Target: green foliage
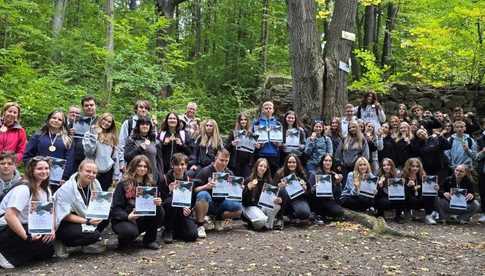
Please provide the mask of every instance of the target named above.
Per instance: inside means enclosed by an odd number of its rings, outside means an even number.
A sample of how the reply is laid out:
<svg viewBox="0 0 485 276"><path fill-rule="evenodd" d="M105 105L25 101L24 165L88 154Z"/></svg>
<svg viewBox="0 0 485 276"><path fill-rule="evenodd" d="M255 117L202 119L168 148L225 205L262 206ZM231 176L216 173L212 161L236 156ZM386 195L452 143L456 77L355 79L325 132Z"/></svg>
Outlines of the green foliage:
<svg viewBox="0 0 485 276"><path fill-rule="evenodd" d="M361 78L352 82L350 89L362 91L368 91L372 90L378 93L384 93L388 92L388 86L383 79L384 74L390 69L387 65L382 68L376 64L376 59L373 53L369 51L356 49L354 53L360 64L364 72Z"/></svg>

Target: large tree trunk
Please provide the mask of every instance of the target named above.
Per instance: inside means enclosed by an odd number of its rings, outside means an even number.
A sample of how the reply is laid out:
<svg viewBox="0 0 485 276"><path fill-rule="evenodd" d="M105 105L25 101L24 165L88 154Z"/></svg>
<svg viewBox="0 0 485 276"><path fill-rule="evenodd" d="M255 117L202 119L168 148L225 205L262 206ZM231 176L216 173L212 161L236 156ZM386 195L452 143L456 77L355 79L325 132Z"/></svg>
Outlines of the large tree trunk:
<svg viewBox="0 0 485 276"><path fill-rule="evenodd" d="M68 3L68 0L56 0L54 13L52 27L52 33L54 38L57 38L59 35L64 23L65 13L66 8Z"/></svg>
<svg viewBox="0 0 485 276"><path fill-rule="evenodd" d="M376 7L372 5L370 5L365 7L365 14L364 31L364 35L363 48L372 52L374 48L374 46L376 39Z"/></svg>
<svg viewBox="0 0 485 276"><path fill-rule="evenodd" d="M261 48L261 61L263 75L266 71L267 67L267 51L269 36L269 16L270 0L263 0L263 11L262 15L261 36L260 40Z"/></svg>
<svg viewBox="0 0 485 276"><path fill-rule="evenodd" d="M392 32L394 28L395 22L397 16L398 10L398 6L391 2L390 1L387 5L387 12L386 25L383 44L381 63L381 66L388 65L390 60L392 56Z"/></svg>
<svg viewBox="0 0 485 276"><path fill-rule="evenodd" d="M129 0L129 9L132 10L136 10L136 9L138 5L137 0Z"/></svg>
<svg viewBox="0 0 485 276"><path fill-rule="evenodd" d="M191 58L194 58L199 56L201 52L202 46L202 26L201 21L202 23L201 10L201 0L193 0L192 3L192 27L195 39L194 40L194 45L192 49Z"/></svg>
<svg viewBox="0 0 485 276"><path fill-rule="evenodd" d="M107 21L106 42L106 49L108 53L108 56L106 64L105 73L106 80L105 81L105 87L107 94L107 104L109 104L111 99L112 90L113 84L112 71L112 67L114 56L114 0L106 0L106 14L108 22Z"/></svg>
<svg viewBox="0 0 485 276"><path fill-rule="evenodd" d="M321 97L323 89L322 82L322 64L320 48L319 35L316 24L316 8L314 0L288 0L288 24L292 66L293 89L294 101L294 109L300 116L304 114L311 115L318 115L318 99Z"/></svg>
<svg viewBox="0 0 485 276"><path fill-rule="evenodd" d="M355 22L357 10L357 0L340 0L335 2L334 10L332 20L329 25L329 34L325 49L325 55L324 94L321 113L327 121L335 116L341 116L343 113L343 106L348 102L347 85L348 72L339 69L339 61L348 64L351 52L353 42L342 38L342 31L355 33Z"/></svg>

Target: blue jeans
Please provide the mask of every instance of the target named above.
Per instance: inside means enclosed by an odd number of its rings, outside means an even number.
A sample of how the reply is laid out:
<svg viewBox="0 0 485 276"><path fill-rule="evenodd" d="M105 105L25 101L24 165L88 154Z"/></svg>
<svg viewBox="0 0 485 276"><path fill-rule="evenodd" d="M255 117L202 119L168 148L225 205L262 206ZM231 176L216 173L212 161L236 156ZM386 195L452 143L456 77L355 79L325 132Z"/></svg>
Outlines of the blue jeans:
<svg viewBox="0 0 485 276"><path fill-rule="evenodd" d="M199 201L203 201L208 203L209 205L208 213L215 216L219 219L221 218L223 213L226 212L233 212L240 211L242 210L242 206L241 202L236 201L232 200L224 199L221 201L218 200L216 201L213 200L209 192L205 191L201 191L197 193L196 198L196 202Z"/></svg>

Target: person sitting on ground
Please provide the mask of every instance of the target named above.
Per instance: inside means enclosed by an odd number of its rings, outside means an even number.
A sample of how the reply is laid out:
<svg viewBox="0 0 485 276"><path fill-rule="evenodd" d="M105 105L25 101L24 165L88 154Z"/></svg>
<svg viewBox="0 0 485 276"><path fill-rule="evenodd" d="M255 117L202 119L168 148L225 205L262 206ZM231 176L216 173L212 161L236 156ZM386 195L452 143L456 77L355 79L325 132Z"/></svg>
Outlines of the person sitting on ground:
<svg viewBox="0 0 485 276"><path fill-rule="evenodd" d="M475 198L473 184L471 180L471 171L464 165L459 165L454 169L454 174L445 180L439 191L438 210L441 219L445 221L449 218L450 214L458 215L458 223L463 224L468 223L473 215L479 211L480 205ZM452 188L466 189L466 194L464 194L467 202L465 209L461 210L450 207L450 201L452 196L451 191Z"/></svg>
<svg viewBox="0 0 485 276"><path fill-rule="evenodd" d="M215 216L215 228L218 232L224 230L224 220L228 220L241 217L242 209L241 203L233 200L229 200L223 197L214 197L212 193L216 182L212 177L214 173L226 173L230 175L234 175L227 167L230 157L230 153L224 148L217 151L215 161L211 164L201 169L195 178L197 181L194 190L196 197L195 210L198 235L199 238L205 238L206 234L204 224L205 217L207 214Z"/></svg>
<svg viewBox="0 0 485 276"><path fill-rule="evenodd" d="M173 192L178 185L178 181L194 181L187 176L188 158L184 153L176 153L172 156L171 165L171 171L170 169L161 180L160 187L164 210L166 215L165 217L164 224L165 228L162 234L162 238L165 243L172 243L174 238L180 240L187 242L192 242L196 240L198 236L197 229L197 225L191 215L194 206L193 197L192 198L191 207L176 207L172 206ZM192 195L194 194L192 187Z"/></svg>
<svg viewBox="0 0 485 276"><path fill-rule="evenodd" d="M156 206L156 213L152 216L140 216L135 213L136 189L140 186L157 186L153 179L149 158L143 155L138 155L130 161L128 165L122 181L118 183L114 192L111 210L111 222L113 231L118 235L118 248L123 249L132 243L138 236L144 232L143 243L144 247L149 249L156 250L160 248L157 238L157 230L162 224L164 216L164 210L161 208L162 200L159 195L154 198L154 203ZM161 192L157 191L158 195Z"/></svg>
<svg viewBox="0 0 485 276"><path fill-rule="evenodd" d="M25 183L19 183L8 192L3 200L0 204L0 268L9 269L24 265L35 260L45 260L53 256L54 250L52 242L56 236L53 228L51 234L37 235L30 233L28 227L28 220L31 201L37 201L44 202L51 201L52 196L48 186L49 182L49 177L50 165L47 158L38 156L31 159L26 168L25 177Z"/></svg>
<svg viewBox="0 0 485 276"><path fill-rule="evenodd" d="M0 152L0 203L1 203L6 194L11 188L15 186L22 181L20 174L16 168L16 153L9 151Z"/></svg>
<svg viewBox="0 0 485 276"><path fill-rule="evenodd" d="M374 177L370 164L365 157L359 157L355 163L354 170L348 174L345 186L342 193L341 200L342 207L361 212L366 210L374 205L374 198L368 197L361 195L361 186L362 182Z"/></svg>
<svg viewBox="0 0 485 276"><path fill-rule="evenodd" d="M258 206L259 199L263 190L264 185L267 184L273 185L272 183L271 174L267 160L263 158L259 158L255 163L250 176L245 180L242 199L243 211L243 219L247 221L250 227L256 230L268 229L269 230L273 229L276 217L281 208L282 201L282 197L276 197L274 201L274 207L272 208ZM278 223L278 229L281 229L281 225Z"/></svg>
<svg viewBox="0 0 485 276"><path fill-rule="evenodd" d="M92 192L103 191L97 179L96 180L97 170L96 164L93 160L87 159L81 162L78 172L72 175L56 192L54 196L54 200L56 232L57 239L55 244L56 256L64 258L69 256L69 248L81 246L82 252L94 254L104 252L106 249L101 237L101 233L108 224L108 220L92 219L86 218L89 203L91 198Z"/></svg>

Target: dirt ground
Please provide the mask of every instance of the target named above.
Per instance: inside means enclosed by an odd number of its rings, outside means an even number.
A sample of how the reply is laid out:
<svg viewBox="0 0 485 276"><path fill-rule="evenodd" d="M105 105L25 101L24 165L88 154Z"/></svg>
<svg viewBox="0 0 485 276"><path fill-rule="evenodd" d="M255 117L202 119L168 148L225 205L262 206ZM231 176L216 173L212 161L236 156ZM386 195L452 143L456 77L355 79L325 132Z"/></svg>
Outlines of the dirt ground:
<svg viewBox="0 0 485 276"><path fill-rule="evenodd" d="M297 275L485 275L485 225L476 223L468 225L448 225L428 226L418 222L411 222L404 224L389 224L392 226L418 235L421 239L415 239L375 235L359 225L348 222L341 222L328 225L315 225L305 228L285 227L284 231L254 232L246 229L240 222L231 230L222 232L208 232L208 238L192 243L177 242L163 246L161 250L153 251L138 248L122 251L111 249L102 255L74 255L64 260L53 259L45 263L39 263L11 271L0 271L3 275L66 275L208 275ZM110 241L114 240L115 236L110 236Z"/></svg>

